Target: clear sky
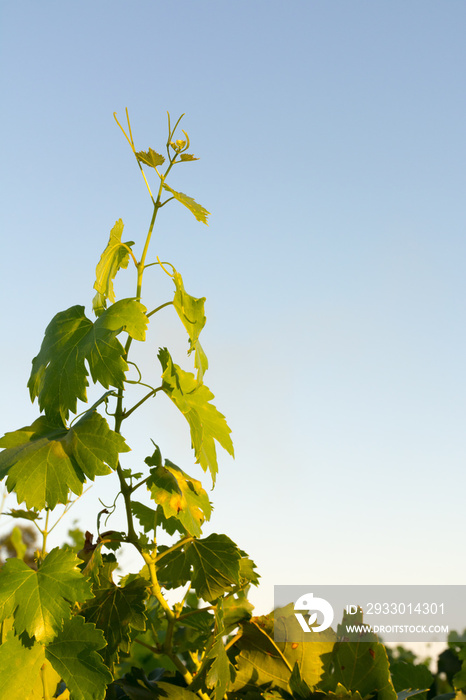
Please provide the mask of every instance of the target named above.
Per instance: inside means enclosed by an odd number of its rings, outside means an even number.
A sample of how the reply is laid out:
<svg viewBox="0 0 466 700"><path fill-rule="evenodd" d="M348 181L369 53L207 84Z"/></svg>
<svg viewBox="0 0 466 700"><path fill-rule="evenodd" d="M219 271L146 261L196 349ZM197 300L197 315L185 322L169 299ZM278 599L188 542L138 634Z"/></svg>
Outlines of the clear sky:
<svg viewBox="0 0 466 700"><path fill-rule="evenodd" d="M90 316L95 267L116 218L124 221L126 238L141 242L151 217L151 204L131 152L112 116L129 108L137 148L162 149L166 139L166 111L182 120L199 161L176 171L171 183L213 212L207 229L180 206L165 207L152 252L177 266L191 295L207 297L203 345L212 365L205 379L233 431L236 461L221 453L218 483L211 495L216 510L205 531L226 533L257 562L263 585L251 596L261 614L273 606L273 584L354 583L464 583L465 406L465 316L466 6L463 0L304 0L204 0L67 2L4 0L1 7L2 255L0 261L2 344L0 427L2 433L28 424L39 415L26 390L30 367L52 315L75 304L84 304ZM133 451L125 463L136 468L151 451L150 437L160 444L163 454L210 488L209 477L193 464L186 424L162 395L147 405L126 434ZM158 374L157 343L174 347L175 360L190 369L185 340L172 311L166 310L142 352L144 365ZM112 489L102 479L69 515L94 533L98 499L113 500ZM153 272L145 290L150 308L169 299L171 281ZM126 272L118 293L131 296L134 285ZM140 563L128 553L126 564L136 570ZM0 519L0 535L11 523Z"/></svg>

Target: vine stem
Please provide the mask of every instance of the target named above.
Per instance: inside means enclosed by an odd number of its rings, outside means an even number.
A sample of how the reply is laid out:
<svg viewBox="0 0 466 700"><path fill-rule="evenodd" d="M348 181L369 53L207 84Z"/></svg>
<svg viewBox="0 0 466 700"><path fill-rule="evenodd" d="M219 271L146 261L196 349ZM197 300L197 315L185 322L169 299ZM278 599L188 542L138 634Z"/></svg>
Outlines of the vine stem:
<svg viewBox="0 0 466 700"><path fill-rule="evenodd" d="M47 662L44 662L41 667L40 671L43 693L43 700L51 700L51 696L49 692L47 680L45 676L45 673Z"/></svg>
<svg viewBox="0 0 466 700"><path fill-rule="evenodd" d="M148 567L151 583L151 591L163 610L167 620L167 632L163 647L163 651L170 659L183 677L188 687L193 681L193 676L172 648L174 628L177 621L177 613L171 608L163 595L157 575L157 542L154 535L153 549L150 555L140 547L137 535L134 528L133 515L131 508L131 495L134 490L125 478L121 465L118 461L117 472L120 483L120 489L124 499L128 528L127 541L133 544L139 552ZM129 132L128 136L114 115L117 122L128 141L135 156L151 197L154 207L148 231L140 260L136 265L137 273L136 300L141 301L143 276L145 268L145 263L155 224L158 210L162 205L161 200L165 179L176 161L177 153L171 158L169 151L170 140L181 118L177 122L175 129L171 132L169 116L169 136L167 144L167 150L169 158L169 164L163 175L156 169L160 182L157 198L154 199L135 149L127 110L126 110ZM121 428L122 422L146 401L163 388L159 387L153 390L126 412L123 407L124 389L120 388L117 395L117 403L115 411L115 432L121 434ZM166 302L147 314L148 317L174 302ZM125 347L125 359L127 360L132 341L129 335ZM203 700L209 700L209 696L201 690L197 690L197 695Z"/></svg>
<svg viewBox="0 0 466 700"><path fill-rule="evenodd" d="M46 546L47 538L49 533L48 526L50 514L50 510L46 510L46 515L44 528L41 531L43 539L42 549L41 554L41 559L44 560L46 555Z"/></svg>
<svg viewBox="0 0 466 700"><path fill-rule="evenodd" d="M163 390L163 387L159 387L152 390L147 394L137 403L133 407L127 411L123 412L122 420L126 419L138 408L146 401L150 398L156 395L159 391Z"/></svg>

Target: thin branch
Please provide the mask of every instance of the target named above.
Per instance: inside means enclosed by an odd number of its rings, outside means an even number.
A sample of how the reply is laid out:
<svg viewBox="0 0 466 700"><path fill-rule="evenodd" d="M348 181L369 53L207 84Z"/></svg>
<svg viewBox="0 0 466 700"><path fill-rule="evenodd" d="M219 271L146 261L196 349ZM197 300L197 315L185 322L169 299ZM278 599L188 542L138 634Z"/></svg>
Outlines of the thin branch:
<svg viewBox="0 0 466 700"><path fill-rule="evenodd" d="M164 389L161 385L160 387L150 391L148 394L130 409L129 410L124 412L122 419L123 420L127 419L133 412L147 400L153 396L158 392Z"/></svg>
<svg viewBox="0 0 466 700"><path fill-rule="evenodd" d="M147 319L148 318L156 313L165 307L170 306L168 305L173 305L173 301L169 301L171 302L167 302L159 306L153 310L146 314ZM157 264L159 263L155 263L153 264Z"/></svg>

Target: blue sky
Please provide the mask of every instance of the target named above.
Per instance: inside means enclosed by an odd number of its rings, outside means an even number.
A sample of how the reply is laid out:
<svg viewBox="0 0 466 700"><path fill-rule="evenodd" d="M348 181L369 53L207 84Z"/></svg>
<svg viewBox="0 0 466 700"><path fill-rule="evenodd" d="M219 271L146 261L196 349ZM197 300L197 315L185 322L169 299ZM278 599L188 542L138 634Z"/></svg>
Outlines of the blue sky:
<svg viewBox="0 0 466 700"><path fill-rule="evenodd" d="M3 206L0 215L3 245L0 269L2 328L1 433L15 429L38 417L25 389L32 357L38 352L45 327L56 312L83 303L90 314L95 267L116 218L124 219L126 238L142 242L151 216L150 201L129 148L111 115L129 109L137 148L162 149L166 139L166 111L186 115L182 123L200 160L176 171L171 186L192 196L212 212L208 229L180 206L166 206L152 251L177 266L191 295L207 297L203 344L212 365L205 379L233 431L237 460L221 455L218 483L211 495L216 510L205 532L225 532L256 561L263 584L252 596L260 613L272 608L274 584L351 583L464 583L466 571L463 549L465 464L465 130L466 94L464 88L466 5L462 2L404 1L179 1L21 2L1 3L2 182ZM209 486L209 479L193 463L186 426L162 397L147 405L126 436L133 449L129 464L140 465L155 439L166 456ZM153 324L152 346L141 349L141 362L157 373L157 343L174 348L175 359L189 369L182 330L170 312ZM112 489L102 479L69 514L94 533L98 498L113 500ZM171 281L154 272L146 282L146 300L150 309L169 298ZM134 284L126 272L116 291L131 295ZM140 564L128 552L127 565L135 570ZM0 533L10 524L1 518Z"/></svg>

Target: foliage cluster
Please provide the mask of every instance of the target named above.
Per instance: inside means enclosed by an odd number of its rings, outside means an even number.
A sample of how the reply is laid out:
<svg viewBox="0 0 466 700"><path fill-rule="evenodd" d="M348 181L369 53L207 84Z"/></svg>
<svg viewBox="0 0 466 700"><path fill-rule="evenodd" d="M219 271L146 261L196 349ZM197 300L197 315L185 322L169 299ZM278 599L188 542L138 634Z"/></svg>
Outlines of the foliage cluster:
<svg viewBox="0 0 466 700"><path fill-rule="evenodd" d="M402 700L410 696L447 691L452 696L466 687L465 639L451 650L457 665L441 688L424 665L388 656L386 648L375 637L360 643L339 642L332 629L321 633L317 643L274 642L273 624L288 624L287 610L253 618L247 590L259 580L252 559L225 534L203 535L203 524L210 519L212 507L202 483L164 456L157 443L139 468L124 468L119 457L130 450L122 430L146 401L163 394L187 420L195 460L216 483L218 445L233 457L231 432L225 419L212 402L214 396L204 381L209 364L199 339L205 324L204 300L186 292L182 276L171 263L149 258L149 248L159 211L172 200L184 205L199 222L206 224L209 212L192 198L168 185L167 178L174 168L198 159L189 152L189 137L174 138L181 117L172 128L169 115L166 157L152 149L136 151L129 120L125 135L146 184L153 207L148 232L139 249L133 241L123 241L123 222L117 219L96 269L92 320L79 304L56 314L47 327L28 382L31 401L37 400L41 415L30 425L8 433L0 441L0 476L21 505L7 514L13 518L28 521L21 531L17 526L2 546L9 556L0 569L0 697L10 700L104 700L150 700L154 698L232 700L335 698ZM116 472L119 485L114 504L123 504L126 520L126 531L103 530L101 522L107 508L97 514L95 533L72 532L76 543L47 550L48 535L83 492L84 483ZM158 349L161 377L159 385L130 358L133 343L144 342L151 318L172 306L186 332L192 372L177 365L166 346ZM170 277L174 286L172 299L145 306L142 295L144 274L150 268ZM134 548L140 556L141 570L117 579L117 554L123 543ZM135 274L135 297L116 299L114 280L119 271L131 266ZM102 392L91 408L84 407L90 379ZM31 528L36 528L41 541L31 557ZM180 591L177 603L169 604L166 591ZM151 191L149 174L156 178L157 190ZM160 533L165 533L170 544L160 544Z"/></svg>

